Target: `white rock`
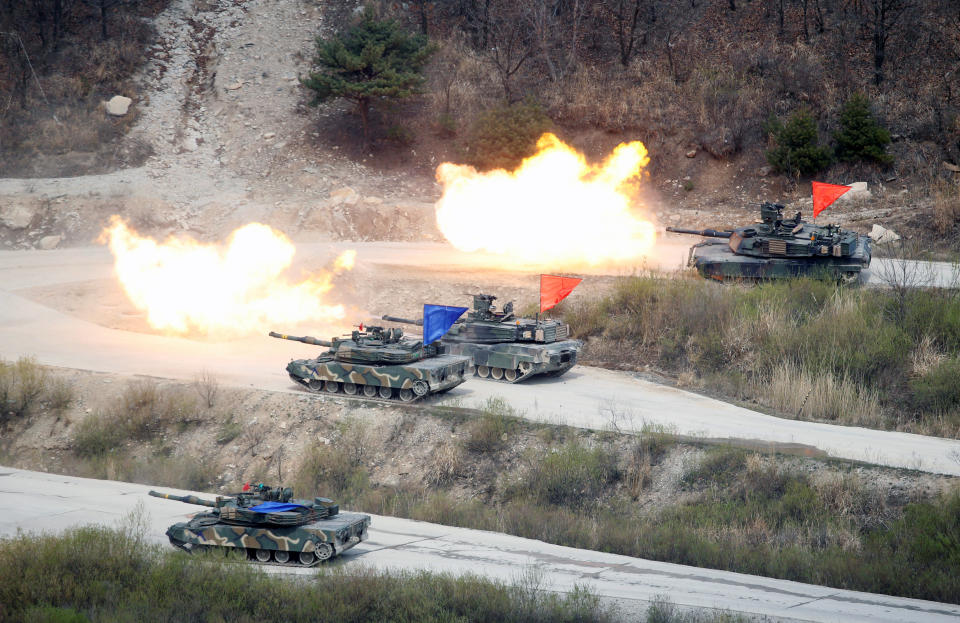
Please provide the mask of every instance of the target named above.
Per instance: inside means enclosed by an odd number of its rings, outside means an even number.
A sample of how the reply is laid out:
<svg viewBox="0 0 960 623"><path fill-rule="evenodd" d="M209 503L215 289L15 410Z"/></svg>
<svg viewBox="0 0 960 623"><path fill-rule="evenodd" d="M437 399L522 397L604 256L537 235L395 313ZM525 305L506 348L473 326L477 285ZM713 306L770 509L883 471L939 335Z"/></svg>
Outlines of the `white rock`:
<svg viewBox="0 0 960 623"><path fill-rule="evenodd" d="M263 138L266 139L271 139L275 137L277 133L273 132L267 132L263 134Z"/></svg>
<svg viewBox="0 0 960 623"><path fill-rule="evenodd" d="M116 95L106 102L104 103L108 114L115 116L123 116L127 114L133 99L120 95Z"/></svg>
<svg viewBox="0 0 960 623"><path fill-rule="evenodd" d="M12 229L23 229L29 226L34 217L35 210L24 204L15 203L0 207L0 224Z"/></svg>
<svg viewBox="0 0 960 623"><path fill-rule="evenodd" d="M379 197L374 196L371 196L364 198L363 203L370 205L378 205L383 204L383 199Z"/></svg>
<svg viewBox="0 0 960 623"><path fill-rule="evenodd" d="M847 185L851 186L851 190L840 196L837 201L865 200L871 198L872 195L868 188L867 182L856 182Z"/></svg>
<svg viewBox="0 0 960 623"><path fill-rule="evenodd" d="M58 235L53 235L49 236L45 236L39 240L38 247L43 250L53 250L58 246L62 239L62 237Z"/></svg>
<svg viewBox="0 0 960 623"><path fill-rule="evenodd" d="M895 242L900 241L900 236L893 231L876 224L874 224L871 231L868 235L875 243L880 244Z"/></svg>
<svg viewBox="0 0 960 623"><path fill-rule="evenodd" d="M354 206L359 202L360 198L359 194L356 191L349 187L343 187L330 193L330 203L333 205L341 205Z"/></svg>
<svg viewBox="0 0 960 623"><path fill-rule="evenodd" d="M226 90L233 91L240 89L243 85L241 84L243 83L238 81L231 84L226 87Z"/></svg>

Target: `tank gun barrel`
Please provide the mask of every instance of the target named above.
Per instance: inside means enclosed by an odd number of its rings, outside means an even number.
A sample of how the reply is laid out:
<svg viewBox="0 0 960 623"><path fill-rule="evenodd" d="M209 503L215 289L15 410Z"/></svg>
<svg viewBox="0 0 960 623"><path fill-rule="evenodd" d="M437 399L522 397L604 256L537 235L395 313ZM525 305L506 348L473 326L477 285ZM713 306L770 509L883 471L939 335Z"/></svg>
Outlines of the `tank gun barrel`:
<svg viewBox="0 0 960 623"><path fill-rule="evenodd" d="M676 233L694 235L717 238L730 238L733 233L730 231L718 231L713 229L709 229L698 230L673 227L666 227L666 231Z"/></svg>
<svg viewBox="0 0 960 623"><path fill-rule="evenodd" d="M281 334L271 331L268 336L275 338L296 341L312 345L327 347L332 347L333 343L326 340L322 340L309 336L297 336Z"/></svg>
<svg viewBox="0 0 960 623"><path fill-rule="evenodd" d="M193 495L181 496L165 493L163 493L152 490L149 491L149 495L155 497L183 502L190 504L199 505L210 507L217 507L216 502L199 498Z"/></svg>
<svg viewBox="0 0 960 623"><path fill-rule="evenodd" d="M390 315L384 315L380 318L388 321L395 322L405 324L409 324L419 326L423 325L422 319L415 320L392 316Z"/></svg>

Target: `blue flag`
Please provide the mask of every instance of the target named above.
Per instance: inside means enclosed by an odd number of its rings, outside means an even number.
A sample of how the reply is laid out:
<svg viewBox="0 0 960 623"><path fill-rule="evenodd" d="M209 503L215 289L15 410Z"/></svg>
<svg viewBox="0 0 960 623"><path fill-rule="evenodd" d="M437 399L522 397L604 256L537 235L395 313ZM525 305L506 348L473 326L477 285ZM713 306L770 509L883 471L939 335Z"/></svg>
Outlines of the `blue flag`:
<svg viewBox="0 0 960 623"><path fill-rule="evenodd" d="M460 307L433 305L425 304L423 312L423 340L424 344L429 344L440 339L467 309L466 307Z"/></svg>

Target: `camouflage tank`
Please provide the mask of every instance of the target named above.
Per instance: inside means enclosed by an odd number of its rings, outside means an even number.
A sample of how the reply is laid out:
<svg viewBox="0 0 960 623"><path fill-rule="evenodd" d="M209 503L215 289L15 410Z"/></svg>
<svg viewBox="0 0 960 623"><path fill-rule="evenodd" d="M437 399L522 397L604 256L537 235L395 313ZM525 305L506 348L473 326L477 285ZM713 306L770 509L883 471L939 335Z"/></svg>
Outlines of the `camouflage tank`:
<svg viewBox="0 0 960 623"><path fill-rule="evenodd" d="M473 309L465 318L456 322L441 340L444 353L469 356L476 376L512 383L522 381L538 375L561 376L576 364L578 352L582 346L581 341L568 339L569 326L557 320L515 317L512 302L505 304L501 312L496 312L494 306L495 296L484 294L473 295ZM422 326L422 321L384 315L384 320Z"/></svg>
<svg viewBox="0 0 960 623"><path fill-rule="evenodd" d="M424 345L420 340L405 339L401 328L368 327L367 331L353 331L349 338L334 338L331 342L307 336L301 337L270 332L269 336L329 348L326 352L313 359L291 360L286 369L291 379L311 391L368 399L395 400L410 402L428 395L445 392L464 382L469 361L468 357L439 353L435 345Z"/></svg>
<svg viewBox="0 0 960 623"><path fill-rule="evenodd" d="M803 221L799 212L791 219L782 218L783 205L766 202L761 205L761 222L724 231L710 229L696 230L667 227L668 232L697 235L720 240L708 240L694 245L690 250L689 264L695 267L701 276L721 281L740 280L764 280L805 276L842 281L855 281L862 269L869 266L871 259L870 238L831 224L823 226Z"/></svg>
<svg viewBox="0 0 960 623"><path fill-rule="evenodd" d="M292 489L270 487L260 484L250 491L217 497L213 500L202 499L192 495L182 496L150 491L148 495L206 507L213 510L196 514L187 522L179 522L169 527L166 534L172 545L189 552L213 549L228 551L245 551L248 558L263 563L304 566L312 566L334 557L367 538L371 518L366 514L340 513L338 505L326 498L318 497L311 501L292 498Z"/></svg>

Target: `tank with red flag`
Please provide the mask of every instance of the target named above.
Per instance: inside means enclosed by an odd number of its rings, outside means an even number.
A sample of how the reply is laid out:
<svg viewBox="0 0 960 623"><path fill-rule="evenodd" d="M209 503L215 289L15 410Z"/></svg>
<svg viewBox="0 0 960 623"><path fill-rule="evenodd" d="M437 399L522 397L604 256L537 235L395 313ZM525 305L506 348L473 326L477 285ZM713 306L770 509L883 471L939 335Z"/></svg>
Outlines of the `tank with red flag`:
<svg viewBox="0 0 960 623"><path fill-rule="evenodd" d="M765 202L760 207L761 222L721 231L711 229L697 230L667 227L668 232L698 235L709 239L692 246L688 263L696 268L701 276L722 281L753 281L783 278L809 277L847 282L857 281L863 268L869 267L871 259L870 237L833 225L821 225L803 220L799 211L793 218L783 218L784 205Z"/></svg>
<svg viewBox="0 0 960 623"><path fill-rule="evenodd" d="M582 342L569 338L569 326L559 320L536 317L516 317L512 301L497 310L494 302L497 297L489 294L475 294L472 309L465 318L456 322L442 338L441 345L444 353L469 356L475 376L507 383L521 382L537 376L557 377L567 372L575 365ZM579 282L578 278L541 275L541 311L551 308L568 295ZM384 320L422 326L423 321L383 315Z"/></svg>

